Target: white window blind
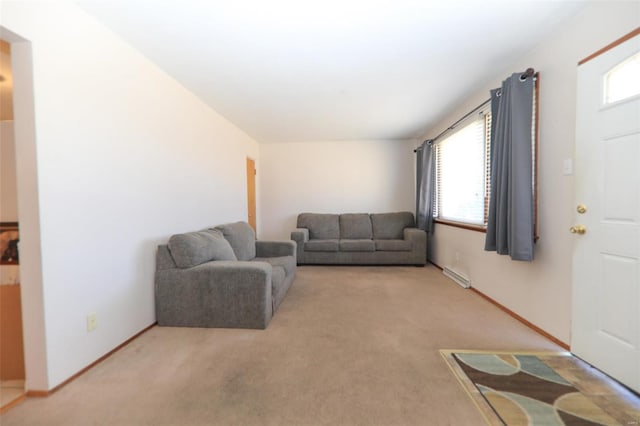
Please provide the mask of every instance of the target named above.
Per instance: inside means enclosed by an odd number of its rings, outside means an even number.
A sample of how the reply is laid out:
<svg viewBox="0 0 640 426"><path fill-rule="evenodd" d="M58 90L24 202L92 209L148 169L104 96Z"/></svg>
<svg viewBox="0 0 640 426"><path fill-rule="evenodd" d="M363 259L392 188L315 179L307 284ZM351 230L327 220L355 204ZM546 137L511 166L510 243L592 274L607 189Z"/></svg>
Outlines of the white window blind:
<svg viewBox="0 0 640 426"><path fill-rule="evenodd" d="M464 125L457 131L436 144L436 216L440 219L479 225L483 225L485 221L486 185L486 161L487 145L484 139L488 132L485 127L486 115L481 113L472 121Z"/></svg>

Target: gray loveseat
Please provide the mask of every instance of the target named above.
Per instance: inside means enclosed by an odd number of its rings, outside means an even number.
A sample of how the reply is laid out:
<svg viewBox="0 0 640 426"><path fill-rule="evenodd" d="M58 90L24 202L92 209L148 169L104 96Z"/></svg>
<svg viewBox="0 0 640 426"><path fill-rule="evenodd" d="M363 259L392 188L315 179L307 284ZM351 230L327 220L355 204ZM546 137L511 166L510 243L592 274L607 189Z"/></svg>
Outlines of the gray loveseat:
<svg viewBox="0 0 640 426"><path fill-rule="evenodd" d="M291 232L291 239L297 243L297 261L299 265L310 264L360 264L403 265L401 264L426 265L426 232L415 228L414 215L410 212L391 213L369 214L363 213L333 214L301 213L297 219L297 229Z"/></svg>
<svg viewBox="0 0 640 426"><path fill-rule="evenodd" d="M296 247L293 241L256 241L253 229L245 222L236 222L201 231L173 235L167 244L158 246L155 280L155 293L157 322L161 326L243 328L265 329L284 298L295 277L296 271Z"/></svg>

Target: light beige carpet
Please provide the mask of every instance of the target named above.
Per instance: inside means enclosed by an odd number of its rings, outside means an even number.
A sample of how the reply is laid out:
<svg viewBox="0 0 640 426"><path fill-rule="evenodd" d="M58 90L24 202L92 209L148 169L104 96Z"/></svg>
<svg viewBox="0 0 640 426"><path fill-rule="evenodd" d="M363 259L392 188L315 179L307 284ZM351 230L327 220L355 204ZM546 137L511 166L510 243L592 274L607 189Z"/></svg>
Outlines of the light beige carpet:
<svg viewBox="0 0 640 426"><path fill-rule="evenodd" d="M298 276L267 330L201 329L155 327L118 352L48 398L30 398L0 417L1 426L24 425L480 425L485 421L438 353L441 348L556 351L561 349L515 320L469 290L465 290L448 279L435 267L318 267L298 267Z"/></svg>

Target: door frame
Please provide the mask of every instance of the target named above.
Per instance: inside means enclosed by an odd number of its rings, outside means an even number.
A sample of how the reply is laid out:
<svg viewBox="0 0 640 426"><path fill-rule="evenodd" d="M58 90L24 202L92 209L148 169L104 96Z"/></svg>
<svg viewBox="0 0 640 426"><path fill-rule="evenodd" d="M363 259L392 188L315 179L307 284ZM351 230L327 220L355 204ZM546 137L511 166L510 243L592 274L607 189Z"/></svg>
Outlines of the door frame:
<svg viewBox="0 0 640 426"><path fill-rule="evenodd" d="M256 177L257 173L256 166L256 161L250 157L246 157L247 192L247 221L257 234L256 201Z"/></svg>

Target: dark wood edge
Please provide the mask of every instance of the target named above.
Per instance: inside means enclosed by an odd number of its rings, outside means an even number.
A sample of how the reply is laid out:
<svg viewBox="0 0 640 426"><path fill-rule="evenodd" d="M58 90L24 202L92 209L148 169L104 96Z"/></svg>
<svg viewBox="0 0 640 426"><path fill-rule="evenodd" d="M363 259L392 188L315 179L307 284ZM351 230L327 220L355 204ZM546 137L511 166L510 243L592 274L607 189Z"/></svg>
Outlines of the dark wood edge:
<svg viewBox="0 0 640 426"><path fill-rule="evenodd" d="M16 406L26 399L26 395L24 392L23 394L17 397L11 401L1 407L0 408L0 414L4 413L15 406Z"/></svg>
<svg viewBox="0 0 640 426"><path fill-rule="evenodd" d="M155 322L134 335L122 343L81 370L66 380L50 390L29 390L25 393L27 397L48 397L79 377L95 366L109 357L130 343L137 338L157 325L157 322Z"/></svg>
<svg viewBox="0 0 640 426"><path fill-rule="evenodd" d="M479 225L474 225L458 222L440 219L434 219L435 223L459 228L479 232L486 233L486 227Z"/></svg>
<svg viewBox="0 0 640 426"><path fill-rule="evenodd" d="M640 26L629 33L623 36L599 50L590 55L578 62L578 65L581 65L610 50L615 47L636 36L640 34Z"/></svg>
<svg viewBox="0 0 640 426"><path fill-rule="evenodd" d="M486 233L486 227L477 226L456 222L439 219L434 219L434 223L450 226L482 233ZM534 238L534 243L537 243L540 237L538 236L536 230ZM537 219L535 225L537 231ZM536 207L536 218L537 216L537 205ZM536 193L536 200L537 198L537 191Z"/></svg>
<svg viewBox="0 0 640 426"><path fill-rule="evenodd" d="M469 289L502 310L509 315L534 331L546 338L569 352L570 346L566 343L562 341L540 328L536 326L530 322L506 307L480 291L472 287ZM427 261L432 265L441 270L443 268L436 264L431 261Z"/></svg>
<svg viewBox="0 0 640 426"><path fill-rule="evenodd" d="M548 339L561 347L566 350L570 350L570 346L566 343L560 340L527 320L506 307L485 294L475 288L471 287L470 289L477 294L497 307L502 310L515 319L519 321L534 331Z"/></svg>
<svg viewBox="0 0 640 426"><path fill-rule="evenodd" d="M30 391L26 391L26 396L29 397L45 397L49 396L52 392L53 391L39 390L28 390Z"/></svg>

